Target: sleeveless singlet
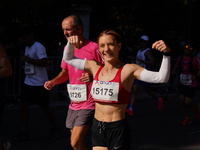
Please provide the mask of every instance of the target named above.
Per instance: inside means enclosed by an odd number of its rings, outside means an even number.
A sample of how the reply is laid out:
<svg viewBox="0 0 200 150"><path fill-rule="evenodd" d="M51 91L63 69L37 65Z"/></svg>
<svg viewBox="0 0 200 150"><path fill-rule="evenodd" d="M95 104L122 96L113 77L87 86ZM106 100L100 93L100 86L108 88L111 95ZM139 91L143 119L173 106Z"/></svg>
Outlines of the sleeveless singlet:
<svg viewBox="0 0 200 150"><path fill-rule="evenodd" d="M130 92L129 92L125 89L124 88L121 82L121 72L123 67L122 67L119 69L118 70L114 78L115 79L113 79L109 81L99 81L98 78L99 74L103 67L102 65L98 70L94 78L94 80L92 86L91 93L94 100L94 101L104 103L113 103L124 104L128 104L129 102L130 96Z"/></svg>

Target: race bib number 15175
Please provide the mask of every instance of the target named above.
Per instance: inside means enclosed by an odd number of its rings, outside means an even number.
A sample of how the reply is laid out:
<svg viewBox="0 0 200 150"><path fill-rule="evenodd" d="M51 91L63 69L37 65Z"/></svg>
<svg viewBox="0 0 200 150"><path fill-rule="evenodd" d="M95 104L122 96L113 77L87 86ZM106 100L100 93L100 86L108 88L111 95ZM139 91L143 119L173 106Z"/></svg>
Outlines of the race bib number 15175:
<svg viewBox="0 0 200 150"><path fill-rule="evenodd" d="M93 83L91 92L92 96L94 99L109 100L114 101L118 101L119 84L118 82L114 82L102 81L98 81L94 80Z"/></svg>

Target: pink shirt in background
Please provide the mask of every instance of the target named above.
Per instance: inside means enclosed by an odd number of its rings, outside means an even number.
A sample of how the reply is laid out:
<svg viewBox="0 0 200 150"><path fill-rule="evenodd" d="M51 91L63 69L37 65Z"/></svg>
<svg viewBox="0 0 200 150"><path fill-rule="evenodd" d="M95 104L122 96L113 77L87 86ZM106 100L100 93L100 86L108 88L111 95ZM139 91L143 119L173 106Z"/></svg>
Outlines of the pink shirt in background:
<svg viewBox="0 0 200 150"><path fill-rule="evenodd" d="M200 62L197 56L193 56L192 58L192 56L189 58L181 56L179 56L175 65L175 68L179 68L181 74L185 74L186 75L190 74L194 75L196 74L199 69L200 71ZM191 87L196 87L198 86L198 82L197 78L192 78L192 84L188 86ZM193 59L192 61L189 59ZM193 62L192 63L192 64L189 63Z"/></svg>
<svg viewBox="0 0 200 150"><path fill-rule="evenodd" d="M88 109L94 109L94 102L90 93L91 85L92 87L92 82L84 83L78 80L82 75L82 73L85 73L85 71L79 70L73 67L62 60L61 67L63 69L68 70L69 79L69 83L72 84L86 84L87 86L87 101L79 103L70 102L69 108L73 110ZM95 60L99 62L103 63L103 61L98 50L98 44L92 41L88 40L87 40L83 46L83 47L79 49L75 49L75 51L74 53L76 57L83 59L91 60Z"/></svg>

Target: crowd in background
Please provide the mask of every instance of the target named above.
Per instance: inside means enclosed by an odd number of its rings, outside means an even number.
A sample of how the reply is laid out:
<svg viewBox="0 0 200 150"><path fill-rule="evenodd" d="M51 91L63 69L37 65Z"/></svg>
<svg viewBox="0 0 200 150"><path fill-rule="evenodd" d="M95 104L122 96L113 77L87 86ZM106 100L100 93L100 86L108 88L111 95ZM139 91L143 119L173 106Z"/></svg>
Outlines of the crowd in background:
<svg viewBox="0 0 200 150"><path fill-rule="evenodd" d="M10 41L9 42L9 38L5 38L3 37L8 37L8 35L6 35L6 28L4 27L0 27L1 38L1 42L4 44L6 52L9 58L17 58L21 59L25 52L25 49L26 45L24 45L24 40L22 34L17 36L16 35L14 40ZM193 42L182 41L182 42L176 44L180 44L178 46L176 45L177 49L172 49L172 51L176 51L176 55L172 56L172 60L173 62L171 68L175 67L175 66L180 68L181 67L176 65L177 61L182 54L185 54L185 49L189 49L190 51L190 55L192 56L196 56L199 60L200 58L200 49L199 45L195 45L189 44ZM137 52L140 48L140 42L138 38L138 43L136 43L135 47L131 47L125 43L122 45L122 49L119 56L123 63L135 63L137 62L137 58L136 56ZM55 41L51 43L48 44L44 42L43 44L46 48L47 56L47 58L54 57L58 58L62 58L63 53L63 49L66 43L64 41L55 39ZM162 58L161 57L162 55L155 50L152 49L151 51L154 58L156 60L157 66L152 69L156 72L158 68L159 69L160 62ZM196 112L196 117L200 117L199 109L199 105L197 101L197 104L196 102L191 104L191 100L186 100L188 101L182 100L185 102L183 106L188 105L194 107L194 111ZM190 122L191 121L185 110L184 114L185 116L183 117L185 117L182 123L184 125ZM51 64L55 62L50 59L49 59L47 67L49 65L53 65ZM17 62L12 62L11 61L12 67L15 67L19 65L19 64L13 64ZM150 42L148 38L149 45L148 46L152 45L151 44L151 40ZM192 99L194 97L190 95L189 97ZM21 73L23 79L24 77L23 72L22 74ZM196 67L197 71L200 68ZM54 66L59 68L61 66ZM54 128L55 124L51 126ZM151 34L147 36L151 37ZM195 87L198 87L197 83ZM36 37L37 39L37 35L36 33ZM23 68L22 66L19 68ZM196 81L199 82L199 80Z"/></svg>

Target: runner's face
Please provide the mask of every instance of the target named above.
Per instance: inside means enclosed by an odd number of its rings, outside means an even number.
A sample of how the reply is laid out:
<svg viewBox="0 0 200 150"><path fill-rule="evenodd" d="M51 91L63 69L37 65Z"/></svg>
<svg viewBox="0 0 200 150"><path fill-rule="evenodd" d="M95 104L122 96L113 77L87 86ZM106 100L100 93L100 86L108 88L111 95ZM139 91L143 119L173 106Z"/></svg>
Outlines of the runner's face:
<svg viewBox="0 0 200 150"><path fill-rule="evenodd" d="M63 33L66 39L67 39L71 36L74 35L78 35L76 28L72 26L72 20L68 19L66 21L65 19L62 23L62 27Z"/></svg>
<svg viewBox="0 0 200 150"><path fill-rule="evenodd" d="M193 48L189 46L186 46L184 49L186 55L192 55L193 54L193 50L192 52Z"/></svg>
<svg viewBox="0 0 200 150"><path fill-rule="evenodd" d="M119 50L121 49L121 43L117 43L117 42L113 36L109 35L104 35L100 37L98 42L99 44L99 49L102 56L105 61L109 61L115 59L119 58L118 57Z"/></svg>

